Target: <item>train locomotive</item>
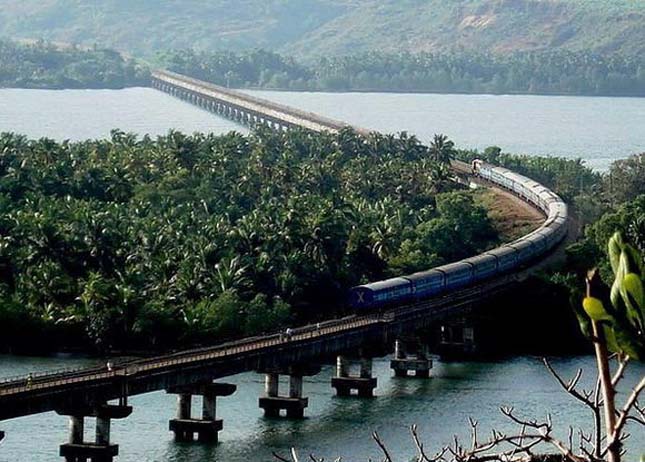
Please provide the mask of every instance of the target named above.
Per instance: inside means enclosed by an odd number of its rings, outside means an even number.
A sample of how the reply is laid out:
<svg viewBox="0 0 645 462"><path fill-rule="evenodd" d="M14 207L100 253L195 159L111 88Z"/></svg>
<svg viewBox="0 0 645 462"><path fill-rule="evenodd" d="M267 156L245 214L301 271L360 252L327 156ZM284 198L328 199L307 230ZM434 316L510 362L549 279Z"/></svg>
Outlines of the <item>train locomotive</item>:
<svg viewBox="0 0 645 462"><path fill-rule="evenodd" d="M349 303L351 307L360 311L421 300L466 287L522 267L553 249L566 237L568 214L567 206L558 195L535 181L504 168L491 165L476 160L473 164L473 173L483 179L513 193L522 199L535 205L546 214L546 221L536 230L514 241L479 255L456 262L440 266L429 270L354 287L349 291Z"/></svg>

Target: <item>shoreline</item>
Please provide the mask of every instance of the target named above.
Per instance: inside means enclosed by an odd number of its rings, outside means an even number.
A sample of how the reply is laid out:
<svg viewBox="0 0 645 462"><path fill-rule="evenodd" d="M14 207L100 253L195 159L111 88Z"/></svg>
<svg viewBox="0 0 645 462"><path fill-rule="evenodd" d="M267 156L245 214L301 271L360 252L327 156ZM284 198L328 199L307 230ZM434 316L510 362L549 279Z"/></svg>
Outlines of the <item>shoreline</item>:
<svg viewBox="0 0 645 462"><path fill-rule="evenodd" d="M295 89L251 86L249 87L226 87L238 91L258 91L292 93L325 94L384 94L407 95L434 95L457 96L484 96L488 97L519 96L550 97L570 97L581 98L614 99L618 98L633 99L645 99L645 93L641 95L617 94L587 94L547 92L542 93L510 92L490 93L457 91L443 92L419 90L385 89L370 88L364 89ZM24 90L63 91L76 90L80 91L91 90L106 90L117 91L142 88L154 89L150 86L136 85L117 87L57 87L25 86L17 87L0 85L0 90Z"/></svg>

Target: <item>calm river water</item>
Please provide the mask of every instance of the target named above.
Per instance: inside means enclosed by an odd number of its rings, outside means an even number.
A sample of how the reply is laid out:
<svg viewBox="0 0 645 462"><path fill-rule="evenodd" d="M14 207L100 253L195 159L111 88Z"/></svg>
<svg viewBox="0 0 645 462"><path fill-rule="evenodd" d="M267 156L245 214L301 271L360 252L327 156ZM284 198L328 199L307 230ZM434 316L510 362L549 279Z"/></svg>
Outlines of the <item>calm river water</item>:
<svg viewBox="0 0 645 462"><path fill-rule="evenodd" d="M369 434L376 429L402 462L414 454L407 426L417 423L429 449L451 441L453 434L465 434L469 415L479 420L481 430L509 427L498 411L499 405L514 405L523 416L541 417L551 412L556 426L589 422L587 410L560 391L537 358L521 357L498 362L468 363L435 363L432 380L408 380L393 378L386 359L376 360L374 370L379 379L376 400L335 399L330 388L331 367L305 382L305 393L311 402L304 421L267 420L262 417L256 402L263 389L262 377L251 372L227 379L239 385L235 396L218 401L218 412L226 423L219 446L175 444L166 426L175 412L175 398L161 392L132 398L135 411L129 419L114 424L113 440L121 446L121 462L272 461L271 451L285 452L294 445L304 454L313 453L328 460L341 456L347 461L362 461L379 456ZM407 130L426 141L435 133L446 133L460 146L483 148L495 144L509 151L582 157L594 168L605 169L612 160L645 150L645 99L512 96L415 95L389 94L333 94L253 92L262 96L374 129L392 132ZM188 132L244 130L229 122L153 90L136 88L119 91L43 91L0 89L0 131L20 132L35 137L76 140L108 136L112 127L143 134L159 135L172 128ZM8 435L0 445L0 462L58 461L57 448L66 438L66 419L51 413L2 422L0 426ZM92 364L93 360L73 358L37 358L0 356L0 377ZM578 367L586 368L588 384L595 364L590 357L556 359L557 367L572 375ZM630 447L632 461L645 451L645 433L634 427ZM645 366L633 367L627 383L645 374Z"/></svg>
<svg viewBox="0 0 645 462"><path fill-rule="evenodd" d="M175 416L175 397L161 392L130 398L135 411L127 420L115 422L112 439L122 447L120 461L137 462L191 462L214 461L231 462L272 462L272 450L286 454L291 446L297 446L305 455L311 452L330 461L341 455L347 462L378 460L378 450L369 437L372 430L378 431L399 461L409 460L415 453L407 427L417 423L429 449L451 441L453 434L465 435L469 415L480 421L480 431L485 432L492 428L512 430L498 411L499 405L512 405L522 416L541 418L550 413L556 426L561 424L563 438L570 422L582 424L589 422L587 409L561 392L537 358L524 357L498 362L477 362L436 363L430 380L402 379L392 377L387 359L375 360L374 371L379 380L376 399L366 400L334 397L330 386L331 366L325 367L320 375L305 381L304 391L310 402L304 421L263 419L256 403L263 390L263 379L259 374L249 373L227 378L239 387L235 395L218 401L218 415L224 419L225 430L220 434L221 445L175 444L167 428L169 419ZM66 418L50 413L0 423L0 428L8 434L0 448L0 461L58 461L57 448L66 438ZM0 374L5 375L92 363L88 360L0 357ZM554 360L556 367L571 377L579 366L588 371L582 382L589 384L594 363L590 356ZM631 454L645 453L645 438L642 429L632 428ZM643 366L632 369L627 381L632 384L645 370ZM93 437L92 428L86 429L88 439Z"/></svg>
<svg viewBox="0 0 645 462"><path fill-rule="evenodd" d="M445 133L459 146L482 149L496 144L509 152L584 158L591 167L603 170L615 159L645 151L645 98L601 98L579 97L348 93L299 93L255 91L251 93L372 129L388 132L409 131L427 142L436 133ZM34 137L46 136L58 139L80 139L105 137L113 127L137 133L163 134L171 127L185 131L211 131L220 132L240 128L228 121L216 118L201 110L150 89L135 88L118 91L104 90L88 90L47 91L0 89L0 131L19 131Z"/></svg>

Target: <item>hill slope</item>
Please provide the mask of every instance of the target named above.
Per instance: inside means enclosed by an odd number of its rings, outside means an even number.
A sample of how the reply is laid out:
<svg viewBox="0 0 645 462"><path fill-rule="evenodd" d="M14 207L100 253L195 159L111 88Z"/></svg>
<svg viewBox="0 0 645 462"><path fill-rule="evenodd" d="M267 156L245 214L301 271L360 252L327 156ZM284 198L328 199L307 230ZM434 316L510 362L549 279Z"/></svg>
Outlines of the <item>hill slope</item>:
<svg viewBox="0 0 645 462"><path fill-rule="evenodd" d="M632 55L645 54L645 0L463 0L457 1L431 0L83 0L4 0L0 16L0 36L15 38L38 38L91 45L95 43L137 53L146 53L169 48L224 49L266 48L301 56L352 53L377 49L383 51L429 51L457 48L480 51L510 51L548 48L622 53Z"/></svg>

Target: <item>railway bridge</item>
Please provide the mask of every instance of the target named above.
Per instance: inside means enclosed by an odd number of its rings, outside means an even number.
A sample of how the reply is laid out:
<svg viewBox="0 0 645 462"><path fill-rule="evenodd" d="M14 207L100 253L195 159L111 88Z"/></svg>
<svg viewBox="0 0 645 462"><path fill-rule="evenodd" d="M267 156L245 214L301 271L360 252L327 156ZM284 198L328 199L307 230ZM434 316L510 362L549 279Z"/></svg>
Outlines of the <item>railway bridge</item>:
<svg viewBox="0 0 645 462"><path fill-rule="evenodd" d="M244 339L211 347L179 352L157 357L109 363L101 367L0 380L0 421L52 411L69 418L69 440L60 447L60 455L67 461L112 461L119 451L110 437L111 420L127 418L132 410L127 399L132 396L162 390L177 395L177 416L168 423L168 427L180 441L216 442L224 424L217 416L217 400L235 393L235 386L217 380L243 372L255 371L265 376L265 390L257 402L267 416L302 417L308 404L302 377L318 374L320 364L332 361L336 362L336 372L330 384L341 397L353 394L362 397L371 397L378 381L372 372L372 359L394 351L391 366L397 376L406 376L410 373L423 377L428 377L432 363L423 350L409 335L470 312L482 301L503 291L531 273L535 267L527 266L511 274L506 274L432 298L364 315L357 315L293 329L286 332ZM166 71L157 71L152 74L152 87L249 126L264 124L279 130L301 127L315 131L340 131L347 124ZM84 439L86 417L96 417L95 438L88 442ZM289 376L289 390L280 392L279 375ZM192 410L193 396L201 396L201 409ZM470 337L467 332L460 341L467 341ZM464 166L455 164L455 168L464 170ZM367 130L353 128L363 134Z"/></svg>

